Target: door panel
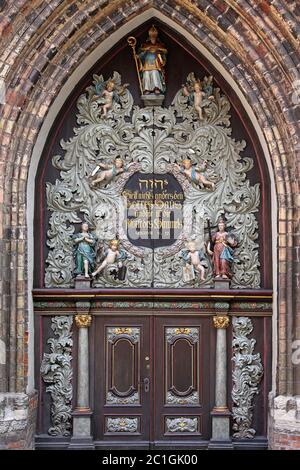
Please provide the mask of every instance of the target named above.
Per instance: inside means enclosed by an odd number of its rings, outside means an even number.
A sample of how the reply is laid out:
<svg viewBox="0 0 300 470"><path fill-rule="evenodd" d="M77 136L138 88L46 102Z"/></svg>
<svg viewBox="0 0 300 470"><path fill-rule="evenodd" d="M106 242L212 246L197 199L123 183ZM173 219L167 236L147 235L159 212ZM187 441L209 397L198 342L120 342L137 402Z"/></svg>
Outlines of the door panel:
<svg viewBox="0 0 300 470"><path fill-rule="evenodd" d="M155 347L156 355L154 364L156 381L155 386L156 399L155 414L155 441L174 440L196 440L209 438L209 378L210 374L209 353L209 326L208 319L182 318L175 319L160 317L155 320Z"/></svg>
<svg viewBox="0 0 300 470"><path fill-rule="evenodd" d="M106 404L124 405L125 404L141 404L141 399L139 389L139 373L141 338L141 327L106 327L105 336L106 354L105 358L106 368Z"/></svg>
<svg viewBox="0 0 300 470"><path fill-rule="evenodd" d="M149 441L150 437L149 415L150 405L150 370L149 361L144 358L150 357L150 346L149 342L150 324L149 318L141 318L127 319L114 317L109 319L103 318L97 318L95 357L96 390L95 395L95 421L96 440L123 441L133 440L144 441Z"/></svg>

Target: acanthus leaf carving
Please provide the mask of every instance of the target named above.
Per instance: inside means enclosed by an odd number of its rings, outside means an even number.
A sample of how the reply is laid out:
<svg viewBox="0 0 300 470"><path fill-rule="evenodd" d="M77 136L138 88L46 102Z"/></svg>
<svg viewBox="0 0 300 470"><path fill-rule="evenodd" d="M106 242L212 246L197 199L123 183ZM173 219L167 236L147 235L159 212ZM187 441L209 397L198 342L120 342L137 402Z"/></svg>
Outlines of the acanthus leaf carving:
<svg viewBox="0 0 300 470"><path fill-rule="evenodd" d="M47 342L50 346L50 353L44 353L40 369L43 380L46 384L51 384L46 386L46 392L51 393L51 415L52 425L47 432L54 436L69 436L71 432L71 404L73 392L72 381L73 372L71 363L72 359L72 349L73 343L71 330L73 321L72 316L56 316L52 318L52 323L51 327L57 338L50 338Z"/></svg>
<svg viewBox="0 0 300 470"><path fill-rule="evenodd" d="M196 433L198 429L198 419L197 417L193 418L187 417L173 418L169 417L171 418L166 418L166 428L168 432L175 433Z"/></svg>
<svg viewBox="0 0 300 470"><path fill-rule="evenodd" d="M233 385L232 392L233 407L232 410L234 423L233 428L234 432L233 436L236 438L253 438L256 432L251 426L253 414L253 402L254 398L259 392L259 385L263 375L263 368L260 353L254 354L254 348L257 340L247 338L253 329L251 319L247 317L233 317L232 323L233 325L233 340L232 344L233 350L233 358L234 368L232 374Z"/></svg>
<svg viewBox="0 0 300 470"><path fill-rule="evenodd" d="M205 99L203 103L204 121L195 120L194 111L180 89L169 108L156 107L152 113L152 108L140 108L134 104L131 92L127 88L105 117L100 116L98 107L92 99L97 84L104 82L104 77L95 75L93 83L79 99L77 120L79 127L74 129L74 136L67 142L60 143L66 155L53 157L53 165L61 174L54 184L47 183L47 205L51 212L47 244L49 249L45 279L46 287L70 287L74 285L72 274L74 270L73 247L70 240L74 230L73 224L84 218L100 239L106 240L119 236L128 254L126 279L121 281L114 278L115 267L106 268L93 285L97 287L188 287L211 287L213 279L211 262L208 258L205 281L196 278L186 283L182 276L184 264L180 254L185 238L195 231L199 220L210 219L212 226L216 225L219 216L225 212L227 224L239 241L234 257L232 288L259 288L260 282L258 247L258 226L255 214L259 210L260 198L259 184L251 185L246 173L252 168L253 159L239 155L245 149L245 141L238 142L231 137L230 103L218 88L213 88L213 100ZM194 206L196 213L187 218L189 222L175 243L169 247L155 248L153 257L152 249L133 246L119 223L122 206L121 201L124 184L135 171L160 174L171 172L181 185L185 194L184 209ZM92 188L89 183L89 177L99 162L112 162L119 154L126 162L133 161L137 164L104 187ZM186 154L189 149L193 149L193 164L200 164L204 159L208 162L204 175L216 185L213 191L193 184L174 167L175 161ZM112 78L121 87L121 76L115 71Z"/></svg>

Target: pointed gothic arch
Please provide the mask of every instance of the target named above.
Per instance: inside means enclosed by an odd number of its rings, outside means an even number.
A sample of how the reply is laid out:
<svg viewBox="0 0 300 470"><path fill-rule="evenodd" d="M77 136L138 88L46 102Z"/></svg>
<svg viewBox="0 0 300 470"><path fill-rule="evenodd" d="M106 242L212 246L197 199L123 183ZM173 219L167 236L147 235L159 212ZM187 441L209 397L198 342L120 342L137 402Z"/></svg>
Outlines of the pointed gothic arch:
<svg viewBox="0 0 300 470"><path fill-rule="evenodd" d="M292 332L298 321L294 313L298 302L296 297L297 267L296 263L297 241L292 234L297 232L299 180L295 180L298 134L297 109L293 101L291 88L297 68L293 56L287 56L281 48L277 50L280 39L284 36L294 48L294 17L290 10L286 14L292 26L288 27L284 20L271 7L269 13L272 23L262 31L250 21L249 10L245 13L230 3L223 13L215 7L205 10L194 6L188 2L177 2L175 8L166 2L153 1L145 6L136 2L125 12L117 1L97 10L92 3L85 6L85 12L92 14L87 20L77 13L78 9L61 5L61 12L68 12L68 31L61 40L64 45L59 51L48 41L43 41L43 34L50 29L54 30L59 23L59 18L46 11L51 21L47 26L20 36L19 43L11 42L17 60L10 59L6 82L8 101L5 107L4 123L5 187L3 210L3 237L12 247L4 256L3 269L8 273L9 285L3 286L8 309L12 312L4 327L4 339L10 338L11 346L8 350L9 360L5 369L3 390L23 392L28 384L26 360L28 349L25 338L30 322L31 299L30 272L26 261L31 259L32 247L32 209L25 213L30 204L33 176L44 138L60 105L68 95L67 89L78 81L80 70L89 62L82 59L87 54L91 64L94 57L104 52L105 44L117 40L119 34L124 35L147 19L154 17L187 35L187 39L222 70L228 83L232 83L244 107L255 127L268 164L271 180L274 174L273 197L274 203L278 202L278 239L273 240L273 260L278 268L278 276L274 275L274 290L278 292L278 298L274 300L274 309L278 308L278 321L282 341L278 343L275 335L275 343L279 348L277 376L274 362L274 389L280 394L293 394L296 390L295 372L290 361ZM258 8L250 11L259 24L264 21ZM276 208L272 207L274 232L277 219ZM277 321L275 316L273 332L277 332ZM14 33L7 30L7 42ZM29 275L23 279L22 272L23 267ZM37 51L40 46L44 52L44 58ZM6 207L11 207L10 215L6 213ZM28 346L32 356L32 342ZM17 243L18 251L12 253ZM27 239L27 228L31 234ZM20 268L10 270L10 266ZM29 380L29 388L34 386ZM26 183L28 188L26 202ZM24 365L16 368L17 363Z"/></svg>

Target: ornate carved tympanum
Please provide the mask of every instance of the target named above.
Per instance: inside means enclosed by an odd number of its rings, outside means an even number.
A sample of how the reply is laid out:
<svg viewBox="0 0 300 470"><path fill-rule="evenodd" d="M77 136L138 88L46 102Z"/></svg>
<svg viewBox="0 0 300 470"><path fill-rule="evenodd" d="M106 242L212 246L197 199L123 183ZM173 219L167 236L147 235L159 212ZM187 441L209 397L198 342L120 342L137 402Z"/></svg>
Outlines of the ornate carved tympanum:
<svg viewBox="0 0 300 470"><path fill-rule="evenodd" d="M252 185L246 174L253 167L253 159L239 155L247 144L233 140L230 119L230 102L213 83L210 76L202 81L201 116L182 89L178 91L169 107L141 108L135 105L128 87L122 86L120 74L115 72L108 80L94 74L94 82L78 100L77 127L72 138L61 143L65 156L53 156L53 165L59 172L59 176L54 183L47 183L46 192L50 217L47 244L49 248L45 278L46 287L69 287L74 285L73 274L75 270L74 241L75 224L87 221L91 235L98 239L95 264L102 269L96 271L93 287L206 287L213 285L212 258L206 253L199 255L203 248L207 219L215 228L220 215L225 216L227 226L238 242L234 252L231 287L256 288L260 285L256 214L260 201L259 184ZM113 239L120 240L126 256L121 274L119 260L111 256L112 261L103 264ZM98 102L99 89L104 89L113 80L115 89L120 91L103 112L104 104ZM149 233L153 240L159 240L154 249L135 242L136 238L148 237ZM77 271L89 274L92 263L84 269L78 257ZM182 253L188 240L193 241L188 246L189 253L185 259ZM196 79L191 73L186 82L194 83ZM128 181L138 173L138 178ZM170 246L170 237L175 240Z"/></svg>

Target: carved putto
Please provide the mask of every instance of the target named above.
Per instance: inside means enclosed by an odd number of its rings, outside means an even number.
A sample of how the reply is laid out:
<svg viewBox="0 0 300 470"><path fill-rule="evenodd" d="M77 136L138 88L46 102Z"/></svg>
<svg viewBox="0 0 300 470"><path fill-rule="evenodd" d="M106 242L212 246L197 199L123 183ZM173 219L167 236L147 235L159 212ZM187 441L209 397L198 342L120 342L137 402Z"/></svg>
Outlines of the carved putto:
<svg viewBox="0 0 300 470"><path fill-rule="evenodd" d="M205 270L207 267L207 261L204 246L199 247L196 240L191 240L186 243L186 249L181 251L182 256L186 264L183 269L183 278L185 282L192 281L195 277L196 273L200 278L200 280L205 281Z"/></svg>
<svg viewBox="0 0 300 470"><path fill-rule="evenodd" d="M108 112L112 107L114 102L120 103L120 96L123 95L128 84L121 85L119 79L118 75L114 74L114 78L104 81L101 76L99 78L94 74L94 79L96 80L95 89L95 93L92 98L92 102L96 103L100 110L100 117L106 117Z"/></svg>
<svg viewBox="0 0 300 470"><path fill-rule="evenodd" d="M212 84L213 78L212 76L206 77L204 78L203 85L200 79L195 77L194 73L190 73L187 79L187 83L182 86L182 92L184 96L188 98L188 104L192 106L197 114L200 121L204 120L203 119L203 113L202 108L209 105L209 101L214 100L213 92L213 88Z"/></svg>
<svg viewBox="0 0 300 470"><path fill-rule="evenodd" d="M128 86L123 84L118 71L109 77L93 75L93 83L78 99L77 126L71 139L60 143L65 156L54 156L52 162L59 175L54 183L48 183L46 187L48 208L50 216L47 244L49 248L45 278L46 287L74 287L74 275L81 274L92 279L92 287L155 287L159 288L196 287L212 287L214 276L229 276L232 288L257 288L260 284L256 216L260 201L259 184L251 185L246 173L253 167L253 159L239 155L247 144L234 140L231 136L229 100L215 86L211 76L198 80L193 72L188 75L185 88L193 94L193 82L201 83L202 100L197 111L189 95L180 88L169 107L140 107L135 105ZM235 260L226 259L209 241L207 226L209 220L216 233L220 216L224 217L230 230L225 241L227 250ZM142 236L143 223L154 240L160 239L156 245L144 243ZM109 82L114 82L112 100L104 103L99 101L105 89L109 94ZM77 228L83 221L88 225L87 234L83 237L84 229ZM204 253L186 243L195 240ZM169 232L176 229L174 242L169 243ZM180 192L170 189L171 185L181 187Z"/></svg>
<svg viewBox="0 0 300 470"><path fill-rule="evenodd" d="M116 239L109 242L109 247L105 251L105 258L97 268L92 274L93 277L97 276L102 271L108 266L116 264L118 268L116 275L119 280L124 280L126 273L126 267L124 266L124 262L127 257L127 255L124 249L120 248L120 241Z"/></svg>
<svg viewBox="0 0 300 470"><path fill-rule="evenodd" d="M205 177L204 172L207 164L207 160L202 163L205 164L201 167L194 165L193 164L190 157L186 156L180 164L175 163L176 168L180 171L192 182L197 185L203 186L209 188L213 190L215 186L214 182L210 181ZM188 149L190 153L196 153L192 149Z"/></svg>

